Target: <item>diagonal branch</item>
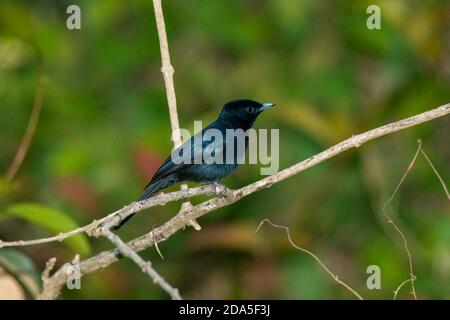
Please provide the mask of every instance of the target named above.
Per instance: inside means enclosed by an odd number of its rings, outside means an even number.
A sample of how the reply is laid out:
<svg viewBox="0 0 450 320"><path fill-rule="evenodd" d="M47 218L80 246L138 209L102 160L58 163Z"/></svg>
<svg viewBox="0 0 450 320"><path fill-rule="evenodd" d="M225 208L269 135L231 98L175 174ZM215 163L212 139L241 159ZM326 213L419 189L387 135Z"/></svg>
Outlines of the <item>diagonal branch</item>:
<svg viewBox="0 0 450 320"><path fill-rule="evenodd" d="M118 249L123 255L129 258L139 266L143 272L147 273L152 279L154 283L158 285L165 291L170 295L173 300L182 300L178 290L170 285L163 277L158 274L149 261L145 261L133 250L125 243L115 234L107 228L103 227L102 230L102 234L112 242Z"/></svg>
<svg viewBox="0 0 450 320"><path fill-rule="evenodd" d="M144 235L133 240L127 243L130 248L136 252L143 250L155 244L166 240L176 232L188 224L190 220L198 218L217 209L231 204L253 193L271 186L352 148L356 148L367 142L375 139L446 115L450 113L450 103L414 116L376 128L368 131L364 133L353 136L311 157L281 171L274 175L267 177L237 190L231 190L227 189L219 196L203 202L195 206L183 213L179 213L161 226ZM81 262L78 265L81 275L90 274L108 266L118 260L120 256L118 249L102 252L95 256ZM40 295L40 299L55 299L60 293L62 286L66 283L67 275L65 271L68 265L65 264L49 278Z"/></svg>

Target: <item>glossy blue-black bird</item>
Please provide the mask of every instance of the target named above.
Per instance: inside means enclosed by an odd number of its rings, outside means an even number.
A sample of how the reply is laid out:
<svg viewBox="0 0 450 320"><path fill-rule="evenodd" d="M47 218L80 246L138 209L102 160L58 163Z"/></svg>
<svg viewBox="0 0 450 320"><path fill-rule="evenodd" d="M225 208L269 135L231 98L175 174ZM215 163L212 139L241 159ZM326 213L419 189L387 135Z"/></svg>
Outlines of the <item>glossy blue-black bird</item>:
<svg viewBox="0 0 450 320"><path fill-rule="evenodd" d="M231 101L225 104L216 120L174 150L155 173L145 188L143 194L139 197L138 201L146 199L154 195L159 191L172 185L175 183L191 181L196 182L214 182L219 181L233 172L237 167L243 154L236 150L236 138L227 138L227 129L236 130L241 129L245 131L251 128L255 121L262 111L275 105L272 103L261 103L248 99L240 99ZM223 139L199 139L200 134L203 138L209 129L213 129L222 134ZM214 163L208 162L204 154L208 154L214 157L223 159L222 163ZM230 151L229 146L230 142L234 143L233 147L233 155L228 159L226 153ZM131 216L128 216L117 228L121 227ZM248 138L245 138L245 150L248 146ZM183 158L183 161L176 161L176 156ZM206 148L213 151L205 153ZM188 150L187 156L182 154Z"/></svg>

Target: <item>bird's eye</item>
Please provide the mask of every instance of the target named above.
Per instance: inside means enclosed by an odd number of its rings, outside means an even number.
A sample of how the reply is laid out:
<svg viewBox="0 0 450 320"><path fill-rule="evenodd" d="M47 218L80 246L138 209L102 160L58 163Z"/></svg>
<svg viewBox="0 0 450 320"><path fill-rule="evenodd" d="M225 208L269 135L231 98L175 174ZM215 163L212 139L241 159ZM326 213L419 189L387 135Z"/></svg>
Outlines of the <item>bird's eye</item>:
<svg viewBox="0 0 450 320"><path fill-rule="evenodd" d="M247 112L250 113L254 113L255 109L254 107L250 106L247 107Z"/></svg>

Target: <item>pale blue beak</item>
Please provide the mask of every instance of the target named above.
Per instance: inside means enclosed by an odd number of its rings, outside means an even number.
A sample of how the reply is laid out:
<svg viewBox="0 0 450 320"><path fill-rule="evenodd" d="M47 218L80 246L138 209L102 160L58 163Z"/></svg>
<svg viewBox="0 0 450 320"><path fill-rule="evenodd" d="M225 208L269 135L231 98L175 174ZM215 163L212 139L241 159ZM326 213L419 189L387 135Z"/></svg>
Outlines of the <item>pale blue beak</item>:
<svg viewBox="0 0 450 320"><path fill-rule="evenodd" d="M272 107L276 105L273 103L265 103L259 108L259 112L263 111Z"/></svg>

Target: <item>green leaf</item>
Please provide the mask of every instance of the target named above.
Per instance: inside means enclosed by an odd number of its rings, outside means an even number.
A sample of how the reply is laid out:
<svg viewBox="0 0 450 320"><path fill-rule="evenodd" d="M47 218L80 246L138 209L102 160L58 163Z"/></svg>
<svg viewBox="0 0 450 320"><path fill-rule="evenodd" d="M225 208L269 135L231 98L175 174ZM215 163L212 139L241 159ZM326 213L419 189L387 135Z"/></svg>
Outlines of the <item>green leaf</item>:
<svg viewBox="0 0 450 320"><path fill-rule="evenodd" d="M39 287L41 282L40 278L40 274L37 269L32 260L27 257L27 256L16 250L8 248L0 249L0 268L14 278L20 286L28 298L35 298L39 291Z"/></svg>
<svg viewBox="0 0 450 320"><path fill-rule="evenodd" d="M77 223L68 215L60 211L37 204L29 203L20 203L11 205L6 208L6 212L10 215L23 219L31 223L38 225L47 230L53 233L67 232L78 227ZM86 236L84 234L80 234L68 238L63 242L80 254L90 254L90 246Z"/></svg>

